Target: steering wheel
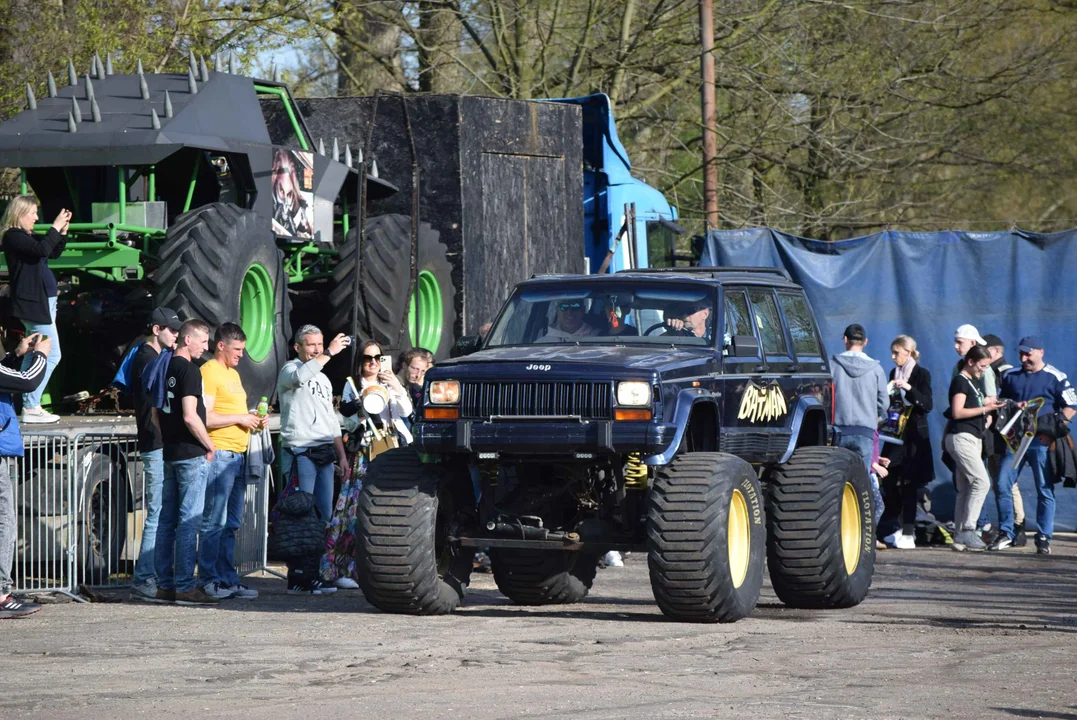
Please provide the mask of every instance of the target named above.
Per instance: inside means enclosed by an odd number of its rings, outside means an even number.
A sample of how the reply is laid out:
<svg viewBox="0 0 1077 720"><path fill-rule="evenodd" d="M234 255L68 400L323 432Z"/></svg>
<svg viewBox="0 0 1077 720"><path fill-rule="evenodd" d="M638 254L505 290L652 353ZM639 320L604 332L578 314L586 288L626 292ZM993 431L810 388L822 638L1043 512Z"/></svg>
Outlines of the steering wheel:
<svg viewBox="0 0 1077 720"><path fill-rule="evenodd" d="M652 332L658 329L667 327L665 320L655 324L649 327L643 334L646 336L652 334Z"/></svg>

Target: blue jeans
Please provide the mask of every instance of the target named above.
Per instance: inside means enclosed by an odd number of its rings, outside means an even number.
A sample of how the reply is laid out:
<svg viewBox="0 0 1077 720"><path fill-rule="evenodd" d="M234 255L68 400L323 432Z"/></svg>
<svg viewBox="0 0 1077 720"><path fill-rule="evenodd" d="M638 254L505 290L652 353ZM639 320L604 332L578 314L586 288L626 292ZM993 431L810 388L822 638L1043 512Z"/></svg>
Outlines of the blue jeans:
<svg viewBox="0 0 1077 720"><path fill-rule="evenodd" d="M40 384L33 392L23 394L23 409L39 407L49 381L56 367L61 359L61 351L55 322L57 309L57 298L52 296L49 300L50 315L52 319L51 324L40 324L23 321L27 334L38 332L48 336L51 340L51 349L47 359L45 372ZM32 360L31 356L28 352L23 361L22 369L27 370Z"/></svg>
<svg viewBox="0 0 1077 720"><path fill-rule="evenodd" d="M285 448L282 454L282 469L286 478L290 475L294 463L296 469L299 490L313 494L322 520L326 523L330 521L332 514L332 506L334 486L334 464L317 465L307 457L305 453L295 454L292 448ZM295 450L302 451L302 447Z"/></svg>
<svg viewBox="0 0 1077 720"><path fill-rule="evenodd" d="M1038 529L1038 534L1049 539L1052 537L1055 511L1054 481L1049 464L1049 447L1034 439L1016 470L1012 468L1014 453L1008 449L1002 460L1002 466L995 491L999 510L1001 531L1012 539L1015 535L1012 489L1017 480L1022 468L1027 465L1031 469L1037 494L1036 518Z"/></svg>
<svg viewBox="0 0 1077 720"><path fill-rule="evenodd" d="M199 583L203 586L216 581L224 586L234 586L240 581L234 565L236 531L240 527L243 515L246 485L241 474L245 457L243 453L218 450L208 468L204 509L198 546L198 567Z"/></svg>
<svg viewBox="0 0 1077 720"><path fill-rule="evenodd" d="M141 453L144 486L143 505L145 514L142 539L133 582L135 586L145 585L156 582L157 577L154 558L157 532L161 512L163 477L163 468L162 449Z"/></svg>
<svg viewBox="0 0 1077 720"><path fill-rule="evenodd" d="M874 449L874 439L868 436L847 434L843 433L840 442L839 446L856 452L862 459L870 475L871 471L871 460Z"/></svg>
<svg viewBox="0 0 1077 720"><path fill-rule="evenodd" d="M186 592L194 588L195 584L194 572L197 558L196 548L197 538L205 503L205 484L208 465L204 455L186 460L164 462L162 497L162 505L155 550L155 564L158 577L158 588Z"/></svg>

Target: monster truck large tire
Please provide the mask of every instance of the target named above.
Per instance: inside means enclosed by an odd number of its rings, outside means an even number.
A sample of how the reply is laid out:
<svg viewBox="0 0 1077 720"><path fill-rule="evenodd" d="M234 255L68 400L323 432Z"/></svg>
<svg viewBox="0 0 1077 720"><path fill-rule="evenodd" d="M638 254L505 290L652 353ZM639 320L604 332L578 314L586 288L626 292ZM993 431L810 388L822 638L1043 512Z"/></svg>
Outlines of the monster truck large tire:
<svg viewBox="0 0 1077 720"><path fill-rule="evenodd" d="M857 605L866 597L872 580L875 557L873 525L873 494L869 478L861 458L847 449L831 447L805 447L795 451L790 460L775 470L768 479L767 513L768 529L768 567L775 593L785 605L802 608L845 608Z"/></svg>
<svg viewBox="0 0 1077 720"><path fill-rule="evenodd" d="M376 607L387 612L418 615L446 614L457 608L465 596L471 573L474 551L448 542L460 526L474 518L474 493L466 468L424 464L414 449L405 447L384 452L375 458L364 477L359 501L355 558L360 585L367 600Z"/></svg>
<svg viewBox="0 0 1077 720"><path fill-rule="evenodd" d="M693 452L680 455L657 473L650 493L647 519L648 559L653 593L662 612L672 619L690 622L733 622L749 615L757 604L763 577L765 550L763 499L756 473L749 463L733 455L709 452Z"/></svg>
<svg viewBox="0 0 1077 720"><path fill-rule="evenodd" d="M280 368L287 359L287 344L291 331L289 324L290 307L282 252L277 247L269 219L231 204L213 203L179 216L168 230L160 251L160 264L153 276L156 304L174 309L182 319L200 318L213 328L225 322L238 322L247 334L246 350L238 368L248 400L253 407L263 395L273 400Z"/></svg>
<svg viewBox="0 0 1077 720"><path fill-rule="evenodd" d="M386 215L367 219L361 278L363 289L360 302L360 335L365 339L371 337L387 350L403 351L418 346L430 350L438 360L447 358L454 342L455 306L455 290L451 277L452 268L445 245L439 241L439 233L426 223L419 224L416 299L409 311L408 292L411 281L411 217L404 215ZM356 230L352 230L342 246L329 284L330 327L333 332L351 333L351 316L353 304L353 280L356 269ZM418 336L412 339L416 310L418 315ZM368 312L363 310L362 297L369 306ZM410 329L400 333L406 321Z"/></svg>
<svg viewBox="0 0 1077 720"><path fill-rule="evenodd" d="M495 582L499 590L508 598L521 605L569 604L582 601L590 591L597 571L598 558L589 553L561 551L541 551L510 549L493 549L489 552Z"/></svg>

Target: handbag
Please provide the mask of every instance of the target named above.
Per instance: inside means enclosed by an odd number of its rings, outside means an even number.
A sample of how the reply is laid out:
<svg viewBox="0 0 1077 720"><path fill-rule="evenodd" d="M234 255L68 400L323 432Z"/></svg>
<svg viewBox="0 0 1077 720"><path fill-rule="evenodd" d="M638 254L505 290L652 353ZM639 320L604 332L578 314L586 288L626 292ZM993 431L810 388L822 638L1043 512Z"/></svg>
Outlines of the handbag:
<svg viewBox="0 0 1077 720"><path fill-rule="evenodd" d="M389 450L399 447L399 442L396 434L386 430L379 430L376 425L368 415L366 419L369 424L370 430L372 434L371 439L366 448L367 461L371 461L378 455Z"/></svg>

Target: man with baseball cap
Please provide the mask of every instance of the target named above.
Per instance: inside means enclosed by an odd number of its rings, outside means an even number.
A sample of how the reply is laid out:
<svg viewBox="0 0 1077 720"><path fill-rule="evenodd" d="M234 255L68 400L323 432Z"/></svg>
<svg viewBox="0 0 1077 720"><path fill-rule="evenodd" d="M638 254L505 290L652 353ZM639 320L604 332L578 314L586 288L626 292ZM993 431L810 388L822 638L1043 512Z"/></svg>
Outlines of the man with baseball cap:
<svg viewBox="0 0 1077 720"><path fill-rule="evenodd" d="M129 373L129 387L134 403L139 451L141 456L145 491L145 513L142 539L132 586L132 599L153 600L156 596L156 573L154 559L157 529L161 508L163 473L163 440L155 408L142 383L144 369L164 350L173 348L181 323L176 311L166 307L158 307L151 312L147 337L136 351Z"/></svg>
<svg viewBox="0 0 1077 720"><path fill-rule="evenodd" d="M1044 403L1039 411L1037 433L1017 468L1013 468L1014 453L1009 448L1002 460L1002 467L996 491L1000 514L1000 534L989 550L1002 550L1012 545L1015 535L1012 490L1022 468L1027 464L1031 469L1037 493L1036 515L1038 530L1035 542L1039 554L1049 554L1055 513L1054 480L1049 461L1049 447L1054 440L1053 423L1057 412L1067 424L1077 413L1077 393L1063 372L1044 362L1044 345L1037 336L1027 336L1021 339L1018 347L1021 367L1009 370L1003 376L1001 397L1021 404L1036 398L1043 398Z"/></svg>
<svg viewBox="0 0 1077 720"><path fill-rule="evenodd" d="M679 303L668 310L666 314L666 324L668 329L664 331L663 335L674 335L703 338L706 334L711 311L710 304L704 300Z"/></svg>
<svg viewBox="0 0 1077 720"><path fill-rule="evenodd" d="M863 325L853 323L846 328L843 335L846 351L830 358L834 385L834 423L841 432L840 445L857 453L863 459L866 469L871 473L871 460L874 449L874 438L880 420L889 405L886 375L879 361L871 358L863 352L868 340Z"/></svg>

